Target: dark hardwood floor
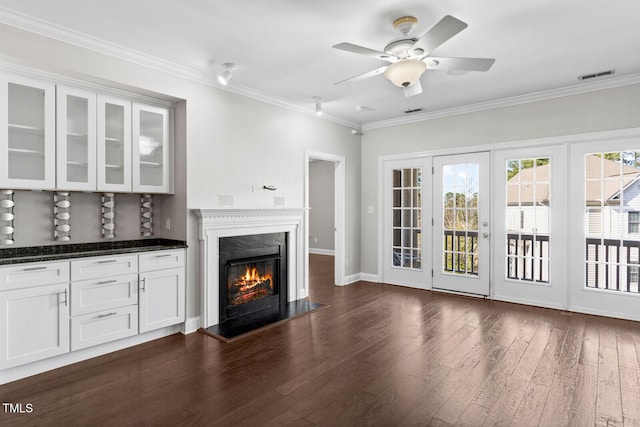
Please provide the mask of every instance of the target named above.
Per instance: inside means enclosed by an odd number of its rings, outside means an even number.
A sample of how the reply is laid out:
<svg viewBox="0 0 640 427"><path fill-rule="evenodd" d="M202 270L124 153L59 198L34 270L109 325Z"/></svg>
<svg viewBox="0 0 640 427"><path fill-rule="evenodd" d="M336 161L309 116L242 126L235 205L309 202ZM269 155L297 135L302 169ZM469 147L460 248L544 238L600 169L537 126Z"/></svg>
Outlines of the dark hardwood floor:
<svg viewBox="0 0 640 427"><path fill-rule="evenodd" d="M345 287L333 287L332 257L316 255L311 261L311 300L331 306L228 344L201 334L176 335L9 384L0 387L1 402L32 404L32 414L0 414L0 425L113 426L142 425L174 426L183 425L260 426L271 425L490 426L498 425L583 426L640 426L640 323L624 321L371 283L361 282Z"/></svg>

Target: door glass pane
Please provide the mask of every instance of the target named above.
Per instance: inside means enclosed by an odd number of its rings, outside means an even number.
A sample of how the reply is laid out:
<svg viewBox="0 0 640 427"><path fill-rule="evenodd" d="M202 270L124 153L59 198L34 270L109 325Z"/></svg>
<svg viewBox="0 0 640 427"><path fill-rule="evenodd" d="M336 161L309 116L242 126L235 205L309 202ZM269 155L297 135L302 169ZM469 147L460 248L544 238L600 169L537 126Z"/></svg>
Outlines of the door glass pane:
<svg viewBox="0 0 640 427"><path fill-rule="evenodd" d="M442 191L443 199L443 272L448 273L474 276L478 276L478 247L479 163L462 163L460 164L443 166L443 186Z"/></svg>
<svg viewBox="0 0 640 427"><path fill-rule="evenodd" d="M640 151L628 151L593 153L585 155L585 190L584 211L586 248L585 257L586 287L589 288L638 294L640 264Z"/></svg>
<svg viewBox="0 0 640 427"><path fill-rule="evenodd" d="M392 263L393 267L407 269L421 270L421 261L422 251L421 244L422 224L421 219L422 215L422 170L418 168L392 170L393 181L393 216Z"/></svg>
<svg viewBox="0 0 640 427"><path fill-rule="evenodd" d="M123 106L106 103L105 108L105 169L106 184L124 184L124 163L125 159L124 150L125 137L124 130L124 108Z"/></svg>
<svg viewBox="0 0 640 427"><path fill-rule="evenodd" d="M140 111L140 123L139 148L140 158L138 159L140 167L140 185L163 186L163 150L165 149L164 132L164 115L147 111Z"/></svg>
<svg viewBox="0 0 640 427"><path fill-rule="evenodd" d="M8 83L8 98L7 102L8 108L8 179L44 180L45 172L45 138L44 134L45 124L45 93L43 89Z"/></svg>
<svg viewBox="0 0 640 427"><path fill-rule="evenodd" d="M507 240L506 255L507 267L506 278L523 282L549 283L549 220L550 198L550 158L507 159L505 180L506 190L506 218Z"/></svg>

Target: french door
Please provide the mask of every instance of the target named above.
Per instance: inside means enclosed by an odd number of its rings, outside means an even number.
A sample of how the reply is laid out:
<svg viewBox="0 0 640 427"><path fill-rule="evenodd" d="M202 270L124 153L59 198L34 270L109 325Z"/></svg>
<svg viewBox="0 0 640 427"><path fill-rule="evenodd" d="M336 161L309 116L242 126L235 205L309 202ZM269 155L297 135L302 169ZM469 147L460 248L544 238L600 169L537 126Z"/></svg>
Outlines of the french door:
<svg viewBox="0 0 640 427"><path fill-rule="evenodd" d="M425 289L430 289L431 251L429 246L430 238L430 227L425 227L431 220L428 194L431 187L431 157L390 161L384 163L384 209L382 217L384 222L383 248L383 282Z"/></svg>
<svg viewBox="0 0 640 427"><path fill-rule="evenodd" d="M569 260L571 266L570 281L570 310L636 320L640 319L640 137L636 136L572 145L570 150L571 180L571 192L570 197L572 222L569 227L571 248Z"/></svg>
<svg viewBox="0 0 640 427"><path fill-rule="evenodd" d="M493 266L493 298L501 300L560 309L567 309L566 264L567 221L566 208L566 150L564 145L503 150L495 152L493 169L494 195Z"/></svg>
<svg viewBox="0 0 640 427"><path fill-rule="evenodd" d="M489 296L490 259L490 152L475 153L434 157L432 205L433 205L433 288Z"/></svg>

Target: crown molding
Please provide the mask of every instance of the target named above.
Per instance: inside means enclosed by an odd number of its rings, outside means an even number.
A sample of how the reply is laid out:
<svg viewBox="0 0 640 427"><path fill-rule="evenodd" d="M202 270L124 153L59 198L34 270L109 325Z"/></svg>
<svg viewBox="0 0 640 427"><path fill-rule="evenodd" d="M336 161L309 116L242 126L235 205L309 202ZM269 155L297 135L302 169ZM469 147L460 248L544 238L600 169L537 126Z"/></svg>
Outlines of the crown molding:
<svg viewBox="0 0 640 427"><path fill-rule="evenodd" d="M43 20L26 15L12 10L0 7L0 23L86 49L113 57L191 81L253 99L319 119L360 130L362 125L333 116L324 114L319 118L315 113L315 109L310 105L308 109L304 107L273 96L267 93L231 82L227 87L222 85L217 81L217 76L161 59L151 55L113 43Z"/></svg>
<svg viewBox="0 0 640 427"><path fill-rule="evenodd" d="M640 73L625 76L608 78L604 80L588 82L556 89L505 98L458 107L411 115L412 116L365 123L361 126L363 131L400 125L447 117L524 104L585 93L601 90L636 84L640 84Z"/></svg>

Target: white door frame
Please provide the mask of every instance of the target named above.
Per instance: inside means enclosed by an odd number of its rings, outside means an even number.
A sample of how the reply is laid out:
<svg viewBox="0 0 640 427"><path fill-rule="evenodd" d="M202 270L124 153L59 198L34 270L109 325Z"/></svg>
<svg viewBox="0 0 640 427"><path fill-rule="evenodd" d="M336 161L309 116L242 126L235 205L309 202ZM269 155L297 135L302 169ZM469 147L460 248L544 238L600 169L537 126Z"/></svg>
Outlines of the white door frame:
<svg viewBox="0 0 640 427"><path fill-rule="evenodd" d="M345 157L340 155L311 151L306 151L305 156L305 184L304 197L306 210L305 214L304 229L304 254L306 280L308 283L309 265L309 163L311 159L331 162L335 164L334 195L334 220L335 232L334 279L335 285L341 286L345 285L345 277L346 235L345 231L346 221L346 206L345 208L346 194Z"/></svg>

